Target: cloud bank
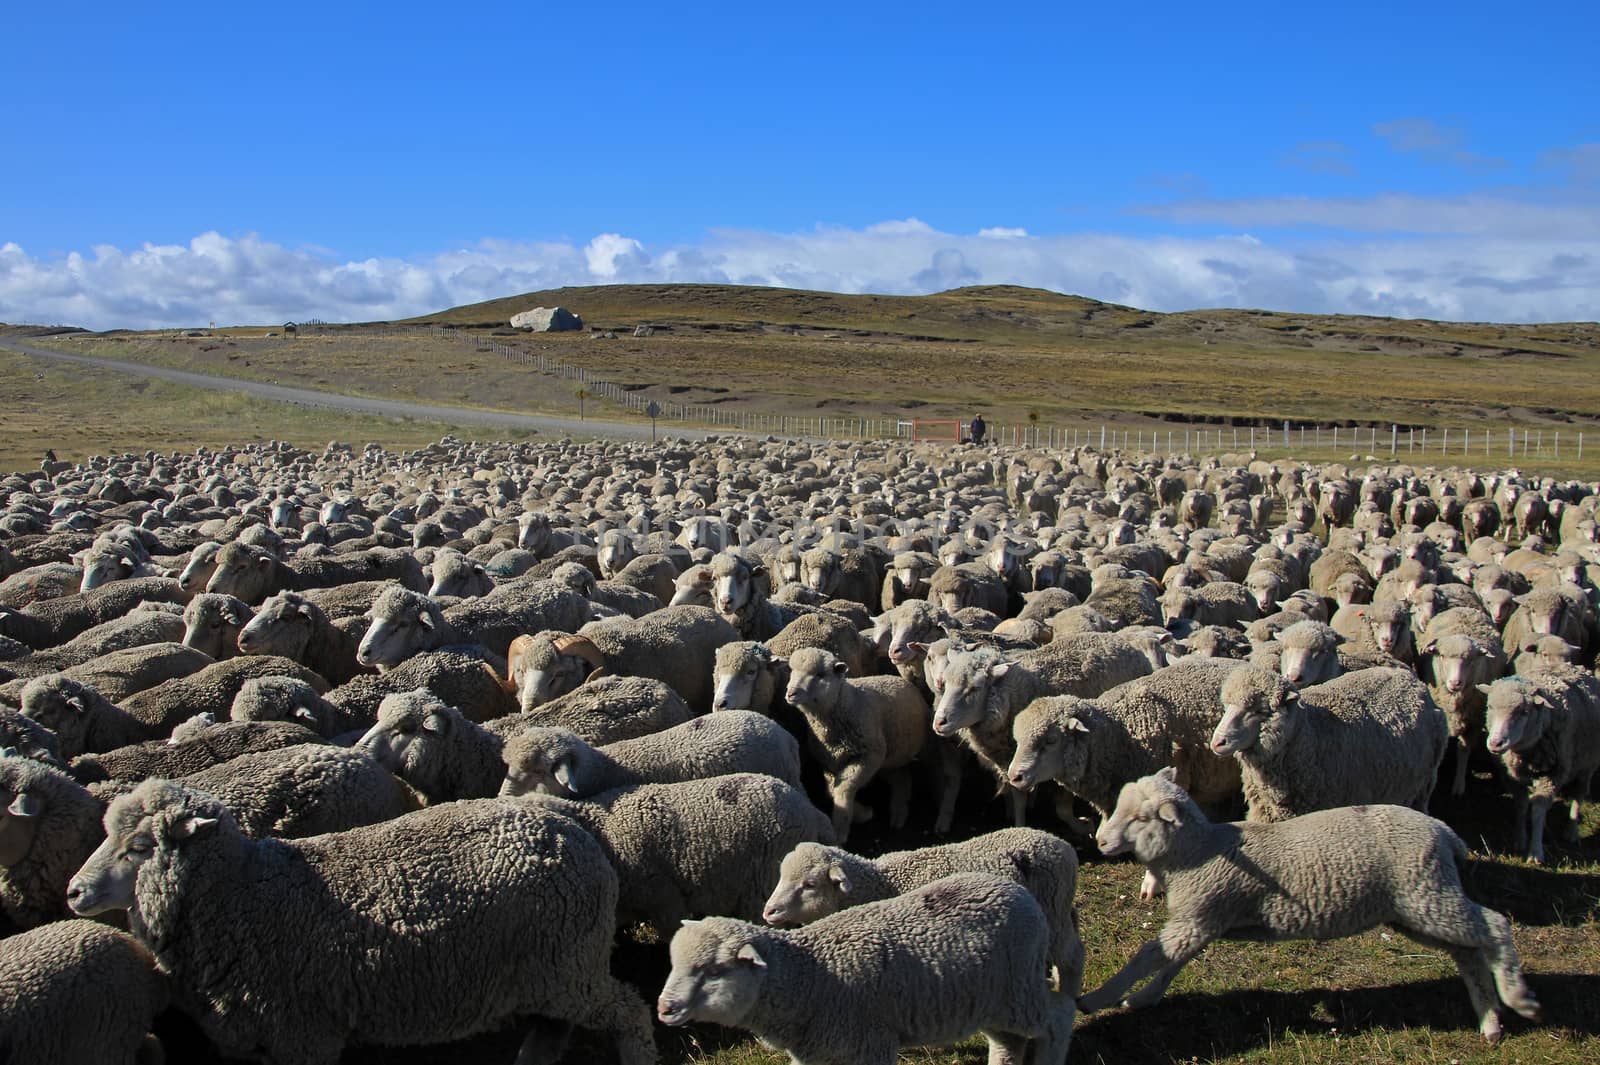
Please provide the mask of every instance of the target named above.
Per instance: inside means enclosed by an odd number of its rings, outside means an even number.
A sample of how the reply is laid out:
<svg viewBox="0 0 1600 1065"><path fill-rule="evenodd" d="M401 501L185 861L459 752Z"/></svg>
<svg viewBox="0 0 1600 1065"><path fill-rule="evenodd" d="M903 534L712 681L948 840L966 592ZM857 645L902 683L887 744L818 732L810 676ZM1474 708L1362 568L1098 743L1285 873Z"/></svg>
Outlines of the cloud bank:
<svg viewBox="0 0 1600 1065"><path fill-rule="evenodd" d="M1000 224L969 235L943 232L916 219L893 220L857 229L825 226L797 233L718 229L693 244L654 248L624 234L602 233L585 243L489 240L415 259L374 258L344 261L321 250L288 248L254 235L233 238L209 231L183 245L103 246L57 258L38 258L13 242L0 244L0 321L142 328L218 323L268 323L315 318L336 321L390 320L537 289L584 284L687 282L754 284L834 291L912 294L982 283L1033 286L1161 311L1225 306L1448 319L1532 322L1600 318L1600 209L1493 199L1483 196L1438 201L1392 196L1350 201L1295 199L1182 202L1139 211L1155 224L1214 226L1228 231L1214 235L1038 234ZM1305 237L1306 229L1326 228L1329 236Z"/></svg>

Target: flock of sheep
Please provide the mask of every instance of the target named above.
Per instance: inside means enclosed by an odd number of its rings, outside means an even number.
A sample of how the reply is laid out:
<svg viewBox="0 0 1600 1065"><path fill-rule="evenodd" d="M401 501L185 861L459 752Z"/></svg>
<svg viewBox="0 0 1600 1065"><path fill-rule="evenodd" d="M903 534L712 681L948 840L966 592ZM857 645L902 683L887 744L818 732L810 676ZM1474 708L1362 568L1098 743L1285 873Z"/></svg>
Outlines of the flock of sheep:
<svg viewBox="0 0 1600 1065"><path fill-rule="evenodd" d="M720 438L702 443L483 445L449 438L414 452L268 445L98 459L0 479L0 1057L16 1065L148 1061L155 1015L176 1006L228 1057L333 1064L347 1045L434 1045L521 1024L520 1064L560 1061L574 1027L602 1032L625 1065L658 1061L648 995L663 1026L709 1021L747 1030L804 1063L893 1063L900 1046L987 1036L991 1065L1061 1065L1079 1012L1156 1003L1183 965L1217 937L1333 939L1385 923L1456 961L1484 1037L1500 1038L1502 1008L1539 1020L1506 920L1462 889L1463 841L1439 819L1469 789L1504 795L1517 853L1543 862L1549 811L1573 843L1600 751L1595 486L1453 470L1325 467L1254 459ZM1144 897L1165 896L1169 920L1102 988L1086 990L1073 841L1145 864ZM864 821L950 834L963 789L994 831L937 846L864 858L843 848ZM665 986L642 988L612 975L617 932L643 923L671 955Z"/></svg>

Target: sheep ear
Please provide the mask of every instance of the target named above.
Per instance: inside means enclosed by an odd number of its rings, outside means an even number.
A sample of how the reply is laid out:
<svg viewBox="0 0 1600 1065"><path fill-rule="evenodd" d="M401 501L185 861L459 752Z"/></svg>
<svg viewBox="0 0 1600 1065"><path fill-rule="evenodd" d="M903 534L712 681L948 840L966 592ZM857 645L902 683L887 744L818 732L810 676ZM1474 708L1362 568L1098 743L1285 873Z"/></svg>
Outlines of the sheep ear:
<svg viewBox="0 0 1600 1065"><path fill-rule="evenodd" d="M926 655L929 645L925 642L910 642L906 645L911 649L919 654Z"/></svg>
<svg viewBox="0 0 1600 1065"><path fill-rule="evenodd" d="M6 811L10 815L21 818L34 818L43 813L44 804L35 796L25 791L16 795Z"/></svg>
<svg viewBox="0 0 1600 1065"><path fill-rule="evenodd" d="M1270 642L1282 642L1282 630L1272 631L1270 635Z"/></svg>
<svg viewBox="0 0 1600 1065"><path fill-rule="evenodd" d="M445 723L442 715L435 713L430 713L424 717L421 727L422 731L432 734L439 734L445 731Z"/></svg>
<svg viewBox="0 0 1600 1065"><path fill-rule="evenodd" d="M1533 696L1532 702L1536 705L1547 708L1553 708L1553 704L1541 693L1538 693Z"/></svg>
<svg viewBox="0 0 1600 1065"><path fill-rule="evenodd" d="M570 794L576 794L575 774L572 760L569 755L557 761L553 767L552 773L556 781Z"/></svg>
<svg viewBox="0 0 1600 1065"><path fill-rule="evenodd" d="M844 661L834 662L831 668L833 673L840 676L844 676L848 670L848 665Z"/></svg>
<svg viewBox="0 0 1600 1065"><path fill-rule="evenodd" d="M1177 778L1177 767L1169 765L1157 771L1155 775L1159 778L1176 784Z"/></svg>
<svg viewBox="0 0 1600 1065"><path fill-rule="evenodd" d="M849 894L852 889L852 884L847 872L839 864L831 864L828 870L828 876L838 887L842 894Z"/></svg>
<svg viewBox="0 0 1600 1065"><path fill-rule="evenodd" d="M135 564L132 559L125 555L119 557L119 563L122 568L130 571L135 568Z"/></svg>
<svg viewBox="0 0 1600 1065"><path fill-rule="evenodd" d="M1477 691L1478 691L1486 696L1490 694L1491 690L1491 684L1479 684L1475 686Z"/></svg>
<svg viewBox="0 0 1600 1065"><path fill-rule="evenodd" d="M1182 824L1179 808L1175 803L1169 801L1160 803L1156 814L1161 820L1176 826ZM1176 780L1176 767L1166 767L1174 772L1171 779Z"/></svg>
<svg viewBox="0 0 1600 1065"><path fill-rule="evenodd" d="M257 565L264 569L270 567L275 560L274 556L267 554L257 555L256 561Z"/></svg>
<svg viewBox="0 0 1600 1065"><path fill-rule="evenodd" d="M312 617L312 605L308 602L300 603L297 609L298 613L306 617Z"/></svg>
<svg viewBox="0 0 1600 1065"><path fill-rule="evenodd" d="M765 565L761 564L755 564L750 567L749 573L752 578L765 576L767 572Z"/></svg>
<svg viewBox="0 0 1600 1065"><path fill-rule="evenodd" d="M87 714L89 709L87 704L83 697L78 695L72 695L65 698L65 704L79 713Z"/></svg>
<svg viewBox="0 0 1600 1065"><path fill-rule="evenodd" d="M429 613L425 610L419 610L417 614L418 623L422 628L430 630L434 629L434 623Z"/></svg>
<svg viewBox="0 0 1600 1065"><path fill-rule="evenodd" d="M1081 719L1077 717L1071 717L1066 720L1065 727L1066 731L1074 731L1086 733L1090 731L1089 726Z"/></svg>
<svg viewBox="0 0 1600 1065"><path fill-rule="evenodd" d="M736 955L736 959L749 964L758 969L763 969L767 967L766 962L753 944L747 943L740 947Z"/></svg>
<svg viewBox="0 0 1600 1065"><path fill-rule="evenodd" d="M487 574L486 568L481 564L477 564L473 566L473 572L481 576L486 576Z"/></svg>
<svg viewBox="0 0 1600 1065"><path fill-rule="evenodd" d="M1282 700L1283 704L1288 704L1300 702L1300 693L1297 689L1291 688L1288 691L1284 692Z"/></svg>
<svg viewBox="0 0 1600 1065"><path fill-rule="evenodd" d="M309 726L315 727L316 723L316 716L309 708L301 706L302 707L296 707L290 716L292 719L304 721Z"/></svg>
<svg viewBox="0 0 1600 1065"><path fill-rule="evenodd" d="M1003 662L998 662L989 667L988 672L991 679L997 680L1003 677L1011 668L1011 663Z"/></svg>
<svg viewBox="0 0 1600 1065"><path fill-rule="evenodd" d="M172 827L173 838L181 840L191 838L201 834L213 828L219 821L215 818L206 818L195 816L186 816L175 822Z"/></svg>

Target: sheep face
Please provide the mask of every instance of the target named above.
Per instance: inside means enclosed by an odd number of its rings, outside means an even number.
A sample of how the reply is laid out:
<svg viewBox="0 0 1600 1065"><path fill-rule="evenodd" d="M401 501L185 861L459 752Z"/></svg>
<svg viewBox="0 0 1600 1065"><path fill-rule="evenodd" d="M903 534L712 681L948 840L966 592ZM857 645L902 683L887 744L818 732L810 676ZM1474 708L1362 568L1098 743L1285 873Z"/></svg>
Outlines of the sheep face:
<svg viewBox="0 0 1600 1065"><path fill-rule="evenodd" d="M944 634L939 627L941 612L922 604L905 604L893 613L888 644L888 657L896 666L911 665L921 658L928 643L943 638Z"/></svg>
<svg viewBox="0 0 1600 1065"><path fill-rule="evenodd" d="M21 710L24 715L56 735L63 756L69 758L85 752L87 735L97 696L93 692L77 682L61 676L48 676L35 679L24 688L21 698Z"/></svg>
<svg viewBox="0 0 1600 1065"><path fill-rule="evenodd" d="M853 886L842 864L829 849L818 844L804 843L799 845L784 858L780 866L778 883L763 908L763 919L772 926L795 926L807 924L844 909Z"/></svg>
<svg viewBox="0 0 1600 1065"><path fill-rule="evenodd" d="M527 712L577 688L587 679L595 666L580 655L559 653L549 638L540 634L519 664L518 699L522 711Z"/></svg>
<svg viewBox="0 0 1600 1065"><path fill-rule="evenodd" d="M800 578L801 584L825 597L830 596L840 580L841 565L839 556L832 551L819 548L807 552L801 557Z"/></svg>
<svg viewBox="0 0 1600 1065"><path fill-rule="evenodd" d="M1275 611L1279 595L1285 591L1282 578L1279 574L1268 571L1257 571L1247 575L1243 584L1254 600L1259 612L1264 616Z"/></svg>
<svg viewBox="0 0 1600 1065"><path fill-rule="evenodd" d="M696 1020L737 1026L758 1000L768 966L756 945L740 933L739 924L726 919L710 918L700 921L685 920L671 941L670 952L672 967L657 1002L657 1018L668 1027L679 1027Z"/></svg>
<svg viewBox="0 0 1600 1065"><path fill-rule="evenodd" d="M748 607L760 594L756 582L765 576L765 568L731 556L719 556L710 569L712 580L711 597L714 608L725 617L733 617Z"/></svg>
<svg viewBox="0 0 1600 1065"><path fill-rule="evenodd" d="M60 753L58 738L48 729L27 716L8 708L0 707L0 750L10 750L25 758L58 768L66 768Z"/></svg>
<svg viewBox="0 0 1600 1065"><path fill-rule="evenodd" d="M529 512L520 516L518 520L519 531L516 546L542 557L549 555L552 538L552 532L548 516L539 512Z"/></svg>
<svg viewBox="0 0 1600 1065"><path fill-rule="evenodd" d="M1184 823L1197 817L1198 813L1187 795L1176 783L1176 768L1168 767L1155 774L1124 785L1111 816L1104 821L1096 833L1096 844L1104 855L1112 856L1131 852L1140 862L1149 862L1167 852L1173 839Z"/></svg>
<svg viewBox="0 0 1600 1065"><path fill-rule="evenodd" d="M356 657L359 664L384 670L394 667L419 652L435 646L442 616L432 602L425 598L401 588L391 588L383 593L374 603L370 613L371 622L359 645Z"/></svg>
<svg viewBox="0 0 1600 1065"><path fill-rule="evenodd" d="M484 565L455 551L444 551L436 556L431 567L432 583L427 594L431 597L446 596L465 598L487 595L495 586Z"/></svg>
<svg viewBox="0 0 1600 1065"><path fill-rule="evenodd" d="M755 707L755 694L758 682L763 672L770 675L775 664L771 654L759 643L734 643L717 648L713 673L714 689L712 711L745 710L765 711L766 707Z"/></svg>
<svg viewBox="0 0 1600 1065"><path fill-rule="evenodd" d="M608 530L600 539L597 555L598 563L602 574L608 579L612 578L639 554L631 537L619 530Z"/></svg>
<svg viewBox="0 0 1600 1065"><path fill-rule="evenodd" d="M1045 780L1061 780L1071 787L1071 781L1082 780L1087 756L1086 740L1090 727L1086 720L1087 716L1070 696L1049 700L1058 711L1065 702L1065 713L1035 711L1032 706L1019 714L1013 724L1013 737L1018 747L1007 770L1007 779L1011 786L1023 791L1031 790Z"/></svg>
<svg viewBox="0 0 1600 1065"><path fill-rule="evenodd" d="M85 592L115 581L148 574L149 569L127 554L118 552L93 552L84 559L83 570L79 591Z"/></svg>
<svg viewBox="0 0 1600 1065"><path fill-rule="evenodd" d="M1276 716L1300 699L1298 691L1272 674L1249 668L1241 668L1229 676L1224 682L1221 692L1223 715L1212 735L1210 746L1213 753L1224 757L1253 749L1259 745L1264 730Z"/></svg>
<svg viewBox="0 0 1600 1065"><path fill-rule="evenodd" d="M1488 750L1495 755L1524 750L1536 743L1543 735L1547 718L1553 709L1552 704L1534 684L1520 678L1509 678L1491 684L1479 685L1478 690L1487 697L1486 722Z"/></svg>
<svg viewBox="0 0 1600 1065"><path fill-rule="evenodd" d="M297 530L300 526L299 507L292 499L279 499L274 501L269 511L269 524L273 530Z"/></svg>
<svg viewBox="0 0 1600 1065"><path fill-rule="evenodd" d="M1371 582L1361 574L1346 572L1338 577L1334 585L1332 597L1340 608L1356 603L1367 603L1371 601L1373 590Z"/></svg>
<svg viewBox="0 0 1600 1065"><path fill-rule="evenodd" d="M10 869L23 861L31 850L46 809L46 802L42 797L31 792L20 778L28 771L26 760L9 754L0 758L0 868ZM11 748L0 748L0 751L11 752Z"/></svg>
<svg viewBox="0 0 1600 1065"><path fill-rule="evenodd" d="M1474 680L1475 668L1474 663L1487 657L1489 651L1481 644L1467 635L1453 634L1440 640L1432 646L1432 666L1435 682L1446 691L1452 694L1459 694Z"/></svg>
<svg viewBox="0 0 1600 1065"><path fill-rule="evenodd" d="M169 854L198 836L216 832L223 823L238 831L227 812L215 801L166 781L147 781L131 793L113 801L105 816L106 838L71 879L67 893L68 906L79 916L91 916L113 910L128 909L134 904L138 872L144 864L159 854Z"/></svg>
<svg viewBox="0 0 1600 1065"><path fill-rule="evenodd" d="M552 795L563 798L575 798L581 763L589 747L575 734L565 729L539 727L531 728L504 745L503 758L507 766L507 773L499 793L501 797L514 797L534 793Z"/></svg>
<svg viewBox="0 0 1600 1065"><path fill-rule="evenodd" d="M1321 683L1338 675L1341 671L1336 648L1344 640L1329 627L1319 622L1298 622L1273 636L1280 649L1279 674L1290 683L1297 685Z"/></svg>
<svg viewBox="0 0 1600 1065"><path fill-rule="evenodd" d="M813 648L803 648L795 653L790 660L791 674L785 693L786 701L797 708L816 711L832 707L836 702L848 668L846 664L827 652Z"/></svg>
<svg viewBox="0 0 1600 1065"><path fill-rule="evenodd" d="M942 690L938 691L932 728L940 736L953 736L959 729L971 727L981 721L986 709L991 686L1009 671L1011 664L982 651L952 651L946 659L941 675Z"/></svg>
<svg viewBox="0 0 1600 1065"><path fill-rule="evenodd" d="M184 610L185 632L182 642L186 646L201 651L218 661L237 654L237 640L240 633L253 618L254 612L245 604L235 597L210 593L200 593L191 600Z"/></svg>
<svg viewBox="0 0 1600 1065"><path fill-rule="evenodd" d="M1169 626L1179 622L1194 619L1197 607L1197 598L1189 588L1171 588L1160 599L1164 622Z"/></svg>
<svg viewBox="0 0 1600 1065"><path fill-rule="evenodd" d="M1540 636L1559 635L1567 607L1567 601L1557 592L1541 590L1516 597L1515 602L1521 608L1531 633Z"/></svg>
<svg viewBox="0 0 1600 1065"><path fill-rule="evenodd" d="M670 606L693 605L713 607L713 597L715 582L710 566L701 564L689 567L676 580L674 593L669 604Z"/></svg>
<svg viewBox="0 0 1600 1065"><path fill-rule="evenodd" d="M276 655L296 661L301 659L316 628L317 608L302 598L288 593L282 593L267 600L250 620L238 631L237 648L246 655Z"/></svg>
<svg viewBox="0 0 1600 1065"><path fill-rule="evenodd" d="M217 555L215 569L205 588L208 592L231 595L247 603L259 602L267 595L278 560L270 553L235 542L224 546Z"/></svg>
<svg viewBox="0 0 1600 1065"><path fill-rule="evenodd" d="M385 768L425 792L435 791L437 783L429 772L435 760L432 756L447 742L453 723L443 703L425 692L411 692L386 696L380 703L377 722L355 745L356 749L365 752Z"/></svg>
<svg viewBox="0 0 1600 1065"><path fill-rule="evenodd" d="M327 735L329 723L321 718L321 701L314 689L302 681L286 677L268 677L247 679L230 706L229 719L233 721L295 721L322 735Z"/></svg>
<svg viewBox="0 0 1600 1065"><path fill-rule="evenodd" d="M1503 588L1492 588L1481 593L1480 597L1487 612L1497 628L1503 629L1517 606L1515 597L1510 590Z"/></svg>

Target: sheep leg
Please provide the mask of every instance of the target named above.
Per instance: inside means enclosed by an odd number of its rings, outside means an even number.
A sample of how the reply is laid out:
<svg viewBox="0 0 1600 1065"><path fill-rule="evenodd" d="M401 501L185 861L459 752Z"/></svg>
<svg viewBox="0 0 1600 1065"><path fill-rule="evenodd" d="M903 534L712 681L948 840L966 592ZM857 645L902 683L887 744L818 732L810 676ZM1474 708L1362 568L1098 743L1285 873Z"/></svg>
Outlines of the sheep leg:
<svg viewBox="0 0 1600 1065"><path fill-rule="evenodd" d="M1007 784L1002 786L1006 795L1013 827L1026 827L1026 793Z"/></svg>
<svg viewBox="0 0 1600 1065"><path fill-rule="evenodd" d="M1498 1042L1503 1033L1497 1010L1498 1000L1496 996L1493 978L1482 950L1475 947L1463 947L1395 923L1392 927L1414 941L1426 946L1443 950L1451 955L1466 986L1474 1013L1478 1019L1480 1032L1489 1043Z"/></svg>
<svg viewBox="0 0 1600 1065"><path fill-rule="evenodd" d="M956 743L941 739L936 741L937 752L940 765L940 801L935 823L935 833L942 835L950 833L961 784L962 768L960 747Z"/></svg>
<svg viewBox="0 0 1600 1065"><path fill-rule="evenodd" d="M1545 858L1543 838L1546 819L1553 797L1549 795L1534 794L1529 798L1527 809L1527 849L1526 853L1528 860L1537 864L1545 864Z"/></svg>
<svg viewBox="0 0 1600 1065"><path fill-rule="evenodd" d="M1456 888L1429 892L1419 909L1406 908L1393 925L1414 940L1452 952L1472 993L1472 977L1458 952L1469 952L1472 956L1470 963L1491 974L1498 998L1521 1016L1536 1021L1542 1018L1542 1008L1526 983L1522 973L1520 959L1511 936L1510 922L1503 914L1478 904L1467 897L1458 884ZM1487 1028L1482 1028L1485 1038L1493 1038Z"/></svg>
<svg viewBox="0 0 1600 1065"><path fill-rule="evenodd" d="M1170 922L1157 939L1147 942L1122 969L1098 989L1080 999L1078 1003L1081 1012L1093 1012L1122 999L1131 1009L1153 1004L1159 1000L1182 967L1208 944L1212 937L1193 927L1176 927ZM1134 995L1125 997L1128 990L1152 972L1156 974L1149 985Z"/></svg>
<svg viewBox="0 0 1600 1065"><path fill-rule="evenodd" d="M595 995L586 1002L590 1009L587 1016L574 1018L580 1026L607 1031L614 1040L620 1065L658 1065L659 1060L653 1038L653 1017L640 996L627 985L605 973L595 988ZM519 1057L518 1065L524 1065Z"/></svg>
<svg viewBox="0 0 1600 1065"><path fill-rule="evenodd" d="M1082 976L1085 963L1085 950L1076 926L1076 913L1074 909L1071 928L1052 928L1052 940L1049 953L1054 968L1058 991L1074 999L1081 991Z"/></svg>
<svg viewBox="0 0 1600 1065"><path fill-rule="evenodd" d="M908 818L912 780L910 769L903 767L886 773L890 787L890 803L889 828L896 830L903 828Z"/></svg>
<svg viewBox="0 0 1600 1065"><path fill-rule="evenodd" d="M988 1065L1024 1065L1031 1040L1027 1036L995 1031L985 1030L982 1032L989 1044Z"/></svg>
<svg viewBox="0 0 1600 1065"><path fill-rule="evenodd" d="M1045 1034L1032 1041L1029 1055L1025 1060L1031 1065L1065 1065L1071 1041L1076 1010L1076 1004L1070 996L1060 994L1053 1002Z"/></svg>
<svg viewBox="0 0 1600 1065"><path fill-rule="evenodd" d="M1141 900L1151 901L1165 894L1165 887L1162 881L1153 871L1147 870L1141 882L1139 896Z"/></svg>
<svg viewBox="0 0 1600 1065"><path fill-rule="evenodd" d="M1454 738L1455 755L1454 762L1454 776L1451 788L1451 795L1456 798L1465 795L1468 776L1470 748L1467 736L1459 736Z"/></svg>
<svg viewBox="0 0 1600 1065"><path fill-rule="evenodd" d="M1592 771L1583 775L1575 784L1569 810L1569 821L1564 834L1564 839L1570 844L1577 845L1581 838L1581 799L1590 793L1594 773Z"/></svg>
<svg viewBox="0 0 1600 1065"><path fill-rule="evenodd" d="M866 816L860 819L864 821L871 817L871 811L857 803L856 796L861 786L865 783L866 775L861 765L857 763L843 767L837 774L830 777L828 784L833 804L832 817L834 831L840 845L847 841L854 814L866 809Z"/></svg>
<svg viewBox="0 0 1600 1065"><path fill-rule="evenodd" d="M1512 851L1521 854L1526 854L1529 848L1528 831L1528 823L1530 815L1528 795L1526 789L1519 789L1514 796L1513 829Z"/></svg>
<svg viewBox="0 0 1600 1065"><path fill-rule="evenodd" d="M566 1049L573 1027L570 1021L539 1017L535 1019L520 1048L514 1065L541 1065L559 1061Z"/></svg>

